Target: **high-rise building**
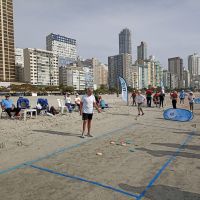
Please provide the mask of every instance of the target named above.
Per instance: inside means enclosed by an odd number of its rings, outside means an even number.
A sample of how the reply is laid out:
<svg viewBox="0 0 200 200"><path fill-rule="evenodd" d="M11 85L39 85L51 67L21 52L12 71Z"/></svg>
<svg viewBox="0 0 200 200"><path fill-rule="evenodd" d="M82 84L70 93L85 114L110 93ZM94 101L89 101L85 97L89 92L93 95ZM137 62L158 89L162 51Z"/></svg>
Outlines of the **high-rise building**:
<svg viewBox="0 0 200 200"><path fill-rule="evenodd" d="M126 28L122 30L119 34L119 54L132 54L131 37L131 31L128 29Z"/></svg>
<svg viewBox="0 0 200 200"><path fill-rule="evenodd" d="M168 61L168 68L169 72L178 76L178 88L182 88L183 84L183 59L179 57L175 57L173 58L169 58Z"/></svg>
<svg viewBox="0 0 200 200"><path fill-rule="evenodd" d="M15 81L15 62L14 43L14 34L13 15L13 1L11 0L0 0L0 81L7 81L11 82Z"/></svg>
<svg viewBox="0 0 200 200"><path fill-rule="evenodd" d="M58 80L59 76L58 65L58 57L53 52L39 49L26 48L25 50L24 48L24 81L33 85L55 85L55 86L59 84Z"/></svg>
<svg viewBox="0 0 200 200"><path fill-rule="evenodd" d="M191 77L200 75L200 57L197 53L193 53L195 54L188 56L188 69L190 73L190 75Z"/></svg>
<svg viewBox="0 0 200 200"><path fill-rule="evenodd" d="M184 69L183 74L183 87L186 88L190 88L190 74L188 70Z"/></svg>
<svg viewBox="0 0 200 200"><path fill-rule="evenodd" d="M108 57L108 80L109 88L117 88L118 86L119 76L123 77L127 82L127 83L129 86L131 82L130 77L130 70L132 63L132 56L129 54L119 54L121 55L117 55Z"/></svg>
<svg viewBox="0 0 200 200"><path fill-rule="evenodd" d="M149 73L149 64L151 64L145 61L139 61L141 62L137 62L138 70L138 88L140 89L144 88L148 88L150 76Z"/></svg>
<svg viewBox="0 0 200 200"><path fill-rule="evenodd" d="M67 66L61 66L59 69L59 83L63 85L70 86L75 87L73 88L77 91L80 91L85 90L86 86L85 85L85 74L84 70L80 67L76 67L78 66L75 64Z"/></svg>
<svg viewBox="0 0 200 200"><path fill-rule="evenodd" d="M59 66L65 66L71 62L75 61L77 57L77 44L75 39L67 38L67 37L56 34L50 33L46 38L46 48L48 51L52 51L54 54L58 55L59 59Z"/></svg>
<svg viewBox="0 0 200 200"><path fill-rule="evenodd" d="M24 56L23 49L19 48L15 48L15 74L16 78L15 76L17 82L24 82Z"/></svg>
<svg viewBox="0 0 200 200"><path fill-rule="evenodd" d="M102 85L106 85L107 87L108 83L108 66L102 63L97 59L95 58L91 58L93 59L88 59L84 61L82 61L82 65L87 66L91 66L93 69L93 75L94 81L93 81L96 88L98 88Z"/></svg>
<svg viewBox="0 0 200 200"><path fill-rule="evenodd" d="M138 77L139 79L138 74L138 65L137 64L133 64L130 69L130 86L133 88L138 89Z"/></svg>
<svg viewBox="0 0 200 200"><path fill-rule="evenodd" d="M147 58L147 46L146 42L144 42L142 41L140 45L140 46L137 47L137 59L140 60L146 60Z"/></svg>
<svg viewBox="0 0 200 200"><path fill-rule="evenodd" d="M177 89L178 87L178 75L176 74L170 73L169 71L165 70L163 72L163 83L164 87L166 87L170 89Z"/></svg>

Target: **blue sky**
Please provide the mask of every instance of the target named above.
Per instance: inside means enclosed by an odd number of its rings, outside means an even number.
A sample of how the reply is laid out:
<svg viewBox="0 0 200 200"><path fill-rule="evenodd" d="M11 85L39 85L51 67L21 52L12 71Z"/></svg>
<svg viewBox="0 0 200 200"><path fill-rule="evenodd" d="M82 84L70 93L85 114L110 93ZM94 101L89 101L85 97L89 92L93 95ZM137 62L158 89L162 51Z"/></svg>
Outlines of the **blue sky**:
<svg viewBox="0 0 200 200"><path fill-rule="evenodd" d="M40 48L45 48L45 39L46 35L52 32L76 39L78 44L78 54L83 58L88 58L95 57L107 64L107 57L118 54L119 49L118 44L118 35L121 30L126 27L132 31L133 60L137 58L136 49L142 40L148 43L148 55L153 55L166 67L168 58L178 56L184 58L184 64L187 68L187 56L195 52L200 53L200 28L199 24L200 14L200 0L109 0L14 0L15 43L16 47L27 48L25 47Z"/></svg>

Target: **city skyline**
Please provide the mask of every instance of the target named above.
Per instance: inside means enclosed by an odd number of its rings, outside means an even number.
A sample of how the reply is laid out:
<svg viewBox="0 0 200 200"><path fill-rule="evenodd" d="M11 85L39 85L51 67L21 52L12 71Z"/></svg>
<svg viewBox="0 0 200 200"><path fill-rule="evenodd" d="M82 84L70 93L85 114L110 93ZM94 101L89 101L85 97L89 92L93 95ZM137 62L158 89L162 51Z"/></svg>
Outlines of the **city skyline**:
<svg viewBox="0 0 200 200"><path fill-rule="evenodd" d="M40 48L45 49L45 36L51 32L58 33L77 40L78 48L78 55L84 58L96 57L107 64L107 56L117 54L118 50L118 33L124 28L129 28L132 33L132 38L133 60L137 59L137 47L141 41L146 41L148 45L148 55L154 54L157 60L160 60L161 64L166 68L168 58L179 56L184 59L184 66L187 66L187 57L195 52L199 53L200 49L200 29L194 21L200 17L199 9L200 7L200 2L195 0L187 1L186 0L168 1L153 0L151 1L144 0L140 1L133 1L127 0L123 2L116 0L114 5L112 1L96 1L88 0L83 2L79 0L73 1L66 1L62 0L58 1L53 1L49 4L47 0L15 0L14 5L15 37L15 46L23 48L29 47L34 48Z"/></svg>

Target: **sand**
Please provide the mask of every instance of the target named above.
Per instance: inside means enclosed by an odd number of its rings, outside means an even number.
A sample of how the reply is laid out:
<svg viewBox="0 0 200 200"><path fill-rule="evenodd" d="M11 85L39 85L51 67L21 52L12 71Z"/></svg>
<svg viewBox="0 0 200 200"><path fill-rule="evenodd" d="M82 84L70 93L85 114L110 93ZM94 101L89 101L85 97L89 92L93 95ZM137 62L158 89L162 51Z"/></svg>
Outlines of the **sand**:
<svg viewBox="0 0 200 200"><path fill-rule="evenodd" d="M146 187L150 181L160 169L180 147L182 148L176 158L162 171L157 179L145 194L143 198L147 200L181 200L185 199L190 200L195 200L200 199L200 179L199 175L200 165L200 105L195 105L194 120L182 123L178 122L167 121L162 118L163 109L157 108L144 108L145 115L137 117L137 108L132 106L127 107L116 95L106 95L102 97L112 107L99 114L95 112L93 121L92 134L96 137L82 139L79 137L81 133L81 117L78 112L68 113L54 117L44 116L40 116L36 119L20 120L0 119L1 132L0 135L0 157L1 161L0 168L0 199L7 200L47 200L51 199L62 200L92 200L96 199L103 200L117 200L134 199L129 193L139 195ZM124 194L92 183L84 182L89 180L113 187L128 193ZM57 98L64 98L56 96L48 96L49 104L57 107ZM37 97L30 97L31 105L35 106ZM166 96L167 104L165 108L172 107L168 96ZM188 103L186 100L185 105L179 105L177 107L188 108ZM179 146L186 140L187 146ZM15 170L3 171L15 166ZM127 143L122 147L121 142ZM113 140L116 144L109 144ZM78 177L84 180L76 179L73 177ZM71 177L65 177L66 173ZM97 153L102 153L102 155L97 155Z"/></svg>

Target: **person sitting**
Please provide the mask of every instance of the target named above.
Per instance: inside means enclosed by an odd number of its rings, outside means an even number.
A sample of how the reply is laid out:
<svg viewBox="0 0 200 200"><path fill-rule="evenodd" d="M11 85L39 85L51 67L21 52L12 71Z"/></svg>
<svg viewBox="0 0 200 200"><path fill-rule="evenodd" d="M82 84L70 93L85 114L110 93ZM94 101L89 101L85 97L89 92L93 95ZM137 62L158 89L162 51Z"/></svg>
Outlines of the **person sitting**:
<svg viewBox="0 0 200 200"><path fill-rule="evenodd" d="M9 94L5 96L5 100L4 98L1 103L2 109L4 109L6 111L10 118L14 118L15 116L19 116L19 113L21 109L20 108L16 108L13 103L14 102L10 99L10 95ZM15 113L14 116L10 113L14 112Z"/></svg>
<svg viewBox="0 0 200 200"><path fill-rule="evenodd" d="M70 93L67 93L67 97L65 94L64 98L66 107L67 106L69 113L72 113L72 111L75 105L71 103L71 100Z"/></svg>
<svg viewBox="0 0 200 200"><path fill-rule="evenodd" d="M74 98L75 106L79 107L78 108L78 112L80 109L80 104L81 100L78 93L77 92L75 99Z"/></svg>

